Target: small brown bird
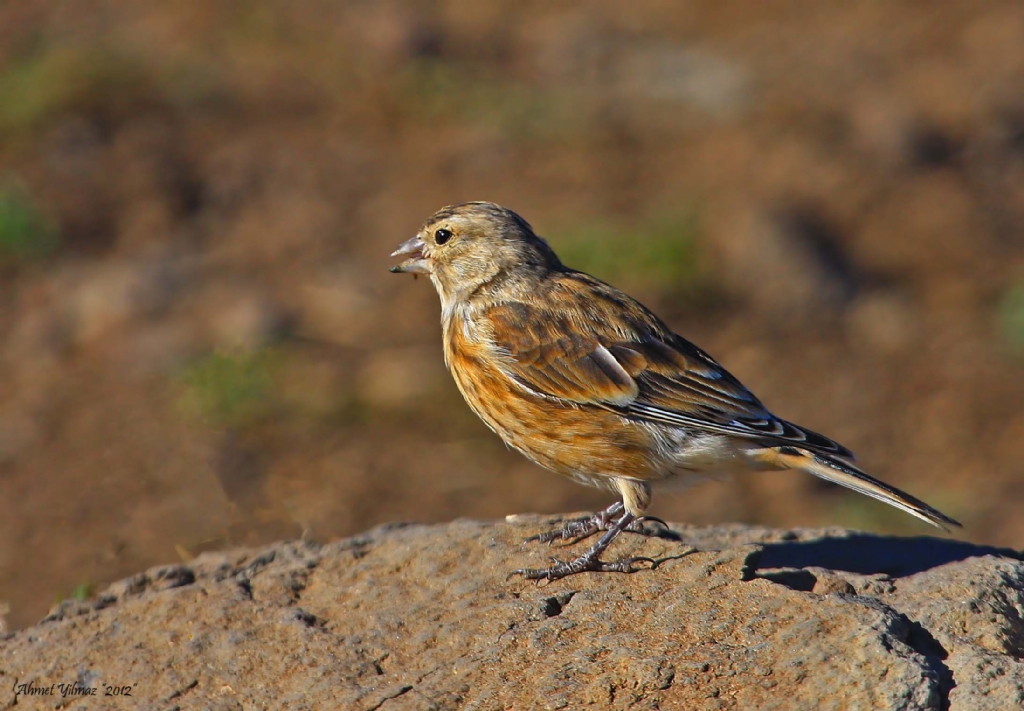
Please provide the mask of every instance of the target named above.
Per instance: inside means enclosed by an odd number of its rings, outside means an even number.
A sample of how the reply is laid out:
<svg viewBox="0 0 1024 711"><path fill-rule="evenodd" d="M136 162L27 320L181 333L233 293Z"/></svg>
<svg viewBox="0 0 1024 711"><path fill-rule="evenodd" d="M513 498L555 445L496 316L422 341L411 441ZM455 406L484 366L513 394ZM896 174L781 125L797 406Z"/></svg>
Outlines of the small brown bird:
<svg viewBox="0 0 1024 711"><path fill-rule="evenodd" d="M612 489L622 500L592 517L537 538L544 541L581 539L605 530L604 535L580 557L545 568L514 571L528 578L553 580L584 571L633 572L638 557L609 563L599 557L622 530L640 530L654 482L681 476L746 469L799 469L875 498L941 528L961 524L914 497L864 473L852 464L852 452L832 440L774 416L750 391L706 353L675 333L640 303L606 283L563 265L548 244L515 212L490 202L470 202L441 209L391 255L408 257L390 271L429 275L441 299L445 361L469 406L504 441L540 465L585 484Z"/></svg>

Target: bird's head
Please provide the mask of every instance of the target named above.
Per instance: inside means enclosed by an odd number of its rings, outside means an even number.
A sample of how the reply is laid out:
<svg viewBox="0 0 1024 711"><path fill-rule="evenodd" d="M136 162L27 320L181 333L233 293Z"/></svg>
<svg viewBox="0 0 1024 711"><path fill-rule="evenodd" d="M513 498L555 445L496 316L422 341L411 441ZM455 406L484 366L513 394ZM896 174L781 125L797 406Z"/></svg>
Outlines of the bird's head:
<svg viewBox="0 0 1024 711"><path fill-rule="evenodd" d="M408 257L390 270L395 273L428 274L436 288L444 305L463 299L501 275L528 279L532 276L563 267L557 257L544 240L536 235L524 219L511 210L490 202L470 202L443 208L430 217L415 236L401 245L392 255Z"/></svg>

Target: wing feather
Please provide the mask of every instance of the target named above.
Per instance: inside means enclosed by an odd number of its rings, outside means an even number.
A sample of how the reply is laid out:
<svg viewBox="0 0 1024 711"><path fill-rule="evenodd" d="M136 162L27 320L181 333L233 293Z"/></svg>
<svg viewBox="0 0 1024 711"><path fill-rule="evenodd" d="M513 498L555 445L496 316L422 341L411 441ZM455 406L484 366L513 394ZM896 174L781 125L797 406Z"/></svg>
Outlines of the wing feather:
<svg viewBox="0 0 1024 711"><path fill-rule="evenodd" d="M852 452L828 438L774 416L749 390L705 352L669 330L660 320L638 303L600 281L576 272L563 276L556 298L498 304L487 309L480 317L488 321L496 352L503 354L502 368L510 378L534 391L574 406L597 406L631 419L729 435L773 445L796 445L821 453L852 459Z"/></svg>

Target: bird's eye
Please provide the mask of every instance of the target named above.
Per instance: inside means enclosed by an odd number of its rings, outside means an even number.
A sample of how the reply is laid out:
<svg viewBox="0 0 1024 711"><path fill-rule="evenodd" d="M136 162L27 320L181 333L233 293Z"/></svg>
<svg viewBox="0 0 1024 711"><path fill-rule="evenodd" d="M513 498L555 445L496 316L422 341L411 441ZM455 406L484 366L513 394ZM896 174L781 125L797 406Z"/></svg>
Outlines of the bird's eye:
<svg viewBox="0 0 1024 711"><path fill-rule="evenodd" d="M449 241L453 235L453 234L450 230L445 228L441 228L436 231L434 236L435 240L438 245L442 245Z"/></svg>

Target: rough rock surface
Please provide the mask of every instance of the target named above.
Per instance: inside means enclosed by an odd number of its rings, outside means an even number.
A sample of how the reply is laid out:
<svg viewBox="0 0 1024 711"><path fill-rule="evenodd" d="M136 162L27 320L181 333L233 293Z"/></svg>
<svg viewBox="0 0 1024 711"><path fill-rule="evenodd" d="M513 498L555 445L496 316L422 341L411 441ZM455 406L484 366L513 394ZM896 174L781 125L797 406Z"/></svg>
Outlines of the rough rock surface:
<svg viewBox="0 0 1024 711"><path fill-rule="evenodd" d="M457 521L447 525L393 525L327 545L283 543L264 549L205 554L187 564L157 568L115 584L92 601L64 603L41 623L0 640L0 708L249 709L572 709L586 706L615 709L1024 709L1024 567L1017 554L948 540L882 538L840 530L778 530L744 527L675 527L657 537L624 536L611 553L651 556L659 566L632 575L586 574L543 586L505 575L514 567L543 565L548 551L540 544L519 545L524 538L549 528L553 520L530 516L497 523ZM96 689L97 696L60 695L63 689ZM131 698L103 697L105 691L126 688ZM16 694L27 686L53 695Z"/></svg>

